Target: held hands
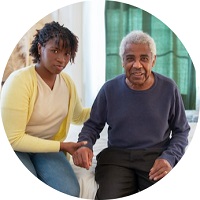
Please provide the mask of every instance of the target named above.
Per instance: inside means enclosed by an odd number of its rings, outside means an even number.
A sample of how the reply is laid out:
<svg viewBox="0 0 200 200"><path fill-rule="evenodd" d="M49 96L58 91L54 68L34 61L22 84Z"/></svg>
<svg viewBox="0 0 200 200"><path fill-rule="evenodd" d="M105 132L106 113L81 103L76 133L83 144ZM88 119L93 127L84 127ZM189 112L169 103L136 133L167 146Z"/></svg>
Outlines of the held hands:
<svg viewBox="0 0 200 200"><path fill-rule="evenodd" d="M92 150L87 147L82 147L78 149L73 155L73 160L74 164L80 167L82 167L88 170L89 170L89 169L92 164L93 153Z"/></svg>
<svg viewBox="0 0 200 200"><path fill-rule="evenodd" d="M155 160L153 167L150 169L149 178L151 180L157 181L162 178L171 171L172 168L168 161L164 159L159 159Z"/></svg>
<svg viewBox="0 0 200 200"><path fill-rule="evenodd" d="M81 142L76 143L72 142L61 142L60 145L60 149L61 151L65 151L71 154L72 156L76 150L77 152L77 149L87 144L87 141L83 141Z"/></svg>

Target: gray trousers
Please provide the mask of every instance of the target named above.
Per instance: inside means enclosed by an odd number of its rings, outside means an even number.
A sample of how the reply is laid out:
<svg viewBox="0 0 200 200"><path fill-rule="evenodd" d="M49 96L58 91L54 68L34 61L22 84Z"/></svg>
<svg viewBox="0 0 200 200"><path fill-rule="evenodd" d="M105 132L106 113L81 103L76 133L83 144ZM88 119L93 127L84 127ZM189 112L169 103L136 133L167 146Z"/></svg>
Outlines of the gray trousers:
<svg viewBox="0 0 200 200"><path fill-rule="evenodd" d="M95 199L101 200L118 198L128 196L143 190L147 188L155 183L155 181L149 179L149 172L153 165L156 158L162 153L163 149L152 149L136 150L113 148L106 148L97 155L97 165L95 171L95 179L99 186Z"/></svg>

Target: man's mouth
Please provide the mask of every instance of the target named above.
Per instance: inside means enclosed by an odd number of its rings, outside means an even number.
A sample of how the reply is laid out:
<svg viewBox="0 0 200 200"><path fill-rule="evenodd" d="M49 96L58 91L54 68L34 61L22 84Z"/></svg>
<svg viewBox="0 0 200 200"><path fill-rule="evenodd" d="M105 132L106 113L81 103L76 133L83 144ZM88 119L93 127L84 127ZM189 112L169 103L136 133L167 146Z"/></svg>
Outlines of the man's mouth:
<svg viewBox="0 0 200 200"><path fill-rule="evenodd" d="M131 75L137 76L141 76L145 73L141 72L134 72L130 74L133 74Z"/></svg>
<svg viewBox="0 0 200 200"><path fill-rule="evenodd" d="M142 75L144 73L139 72L135 72L132 74L137 75Z"/></svg>

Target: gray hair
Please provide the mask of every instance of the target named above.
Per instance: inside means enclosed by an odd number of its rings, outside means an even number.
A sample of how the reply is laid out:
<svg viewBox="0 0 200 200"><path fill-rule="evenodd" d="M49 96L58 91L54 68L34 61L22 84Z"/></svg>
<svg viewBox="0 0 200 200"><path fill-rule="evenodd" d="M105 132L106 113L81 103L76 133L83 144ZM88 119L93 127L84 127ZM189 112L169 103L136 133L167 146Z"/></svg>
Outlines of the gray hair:
<svg viewBox="0 0 200 200"><path fill-rule="evenodd" d="M121 60L123 60L124 52L125 54L125 49L127 44L147 44L149 47L153 57L154 56L156 55L156 45L152 37L151 37L146 33L142 32L144 31L135 30L137 31L133 31L128 34L122 39L119 49L119 54L121 58Z"/></svg>

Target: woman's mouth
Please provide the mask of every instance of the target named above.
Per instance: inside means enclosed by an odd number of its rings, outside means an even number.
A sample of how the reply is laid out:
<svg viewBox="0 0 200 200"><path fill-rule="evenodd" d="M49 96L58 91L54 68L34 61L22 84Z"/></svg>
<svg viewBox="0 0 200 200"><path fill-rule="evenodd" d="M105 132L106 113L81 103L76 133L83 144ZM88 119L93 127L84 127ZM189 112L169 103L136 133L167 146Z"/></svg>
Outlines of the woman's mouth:
<svg viewBox="0 0 200 200"><path fill-rule="evenodd" d="M59 70L63 70L65 68L62 66L58 65L54 66Z"/></svg>

